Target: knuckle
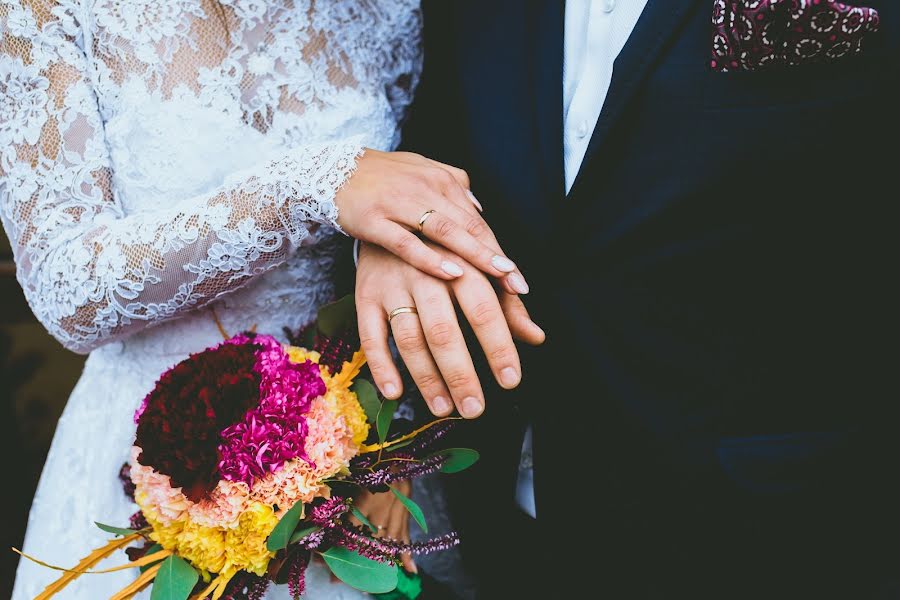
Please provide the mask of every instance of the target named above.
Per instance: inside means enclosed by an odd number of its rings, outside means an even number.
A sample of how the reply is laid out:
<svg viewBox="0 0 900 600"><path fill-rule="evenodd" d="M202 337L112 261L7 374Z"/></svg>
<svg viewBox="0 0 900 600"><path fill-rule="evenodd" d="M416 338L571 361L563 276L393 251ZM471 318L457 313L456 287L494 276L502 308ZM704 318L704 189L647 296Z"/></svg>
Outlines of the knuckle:
<svg viewBox="0 0 900 600"><path fill-rule="evenodd" d="M444 348L455 342L456 337L454 331L454 327L448 322L440 321L430 325L428 330L431 341L435 347Z"/></svg>
<svg viewBox="0 0 900 600"><path fill-rule="evenodd" d="M442 381L438 375L432 372L429 372L420 374L416 377L419 388L425 390L433 389L439 386Z"/></svg>
<svg viewBox="0 0 900 600"><path fill-rule="evenodd" d="M435 229L435 233L439 238L445 239L453 235L456 229L456 225L449 219L445 218L441 218L436 225Z"/></svg>
<svg viewBox="0 0 900 600"><path fill-rule="evenodd" d="M445 378L446 383L452 388L465 388L471 386L474 380L473 375L467 371L454 371L447 374Z"/></svg>
<svg viewBox="0 0 900 600"><path fill-rule="evenodd" d="M484 236L489 230L489 228L484 220L478 216L474 216L469 219L466 225L466 231L471 235L477 238Z"/></svg>
<svg viewBox="0 0 900 600"><path fill-rule="evenodd" d="M463 169L455 168L458 176L461 181L465 187L469 187L471 182L469 174Z"/></svg>
<svg viewBox="0 0 900 600"><path fill-rule="evenodd" d="M483 300L474 305L472 309L472 315L471 320L473 325L478 326L483 326L495 320L499 317L500 310L495 302L487 300Z"/></svg>
<svg viewBox="0 0 900 600"><path fill-rule="evenodd" d="M510 346L504 345L490 351L488 355L489 359L496 362L503 362L513 357L514 355L513 349Z"/></svg>
<svg viewBox="0 0 900 600"><path fill-rule="evenodd" d="M407 234L403 234L398 237L394 244L394 248L397 253L403 255L408 255L412 250L418 239L411 235Z"/></svg>
<svg viewBox="0 0 900 600"><path fill-rule="evenodd" d="M425 343L417 328L409 326L397 326L394 335L395 342L400 350L409 353L417 353L425 349Z"/></svg>

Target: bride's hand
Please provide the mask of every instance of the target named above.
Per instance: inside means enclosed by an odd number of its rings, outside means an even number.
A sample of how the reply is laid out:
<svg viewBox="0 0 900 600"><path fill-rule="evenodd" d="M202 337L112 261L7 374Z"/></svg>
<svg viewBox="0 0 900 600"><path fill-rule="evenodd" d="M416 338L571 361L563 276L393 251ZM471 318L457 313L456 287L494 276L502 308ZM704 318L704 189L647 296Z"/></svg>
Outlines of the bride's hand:
<svg viewBox="0 0 900 600"><path fill-rule="evenodd" d="M410 543L409 524L410 514L394 493L389 492L374 494L363 490L355 499L355 505L378 530L376 537L386 537L406 543ZM412 484L408 481L399 481L390 486L409 498L412 492ZM405 554L400 557L404 567L408 572L417 573L417 568L410 554ZM361 525L354 517L355 524Z"/></svg>
<svg viewBox="0 0 900 600"><path fill-rule="evenodd" d="M503 287L511 294L528 293L528 286L513 262L505 256L490 228L481 216L478 202L469 190L468 176L460 169L430 160L417 154L401 152L384 152L368 149L358 162L356 171L336 195L335 202L339 210L338 224L351 236L383 247L423 272L445 280L455 279L463 274L462 266L444 257L426 245L414 232L418 232L451 251L488 275L501 279Z"/></svg>

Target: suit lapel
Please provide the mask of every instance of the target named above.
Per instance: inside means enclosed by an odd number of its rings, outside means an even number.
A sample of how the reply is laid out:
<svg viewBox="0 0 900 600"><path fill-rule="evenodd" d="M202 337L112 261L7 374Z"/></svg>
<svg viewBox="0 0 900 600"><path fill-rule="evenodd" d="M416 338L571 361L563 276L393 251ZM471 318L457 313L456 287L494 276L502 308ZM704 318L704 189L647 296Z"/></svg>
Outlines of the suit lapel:
<svg viewBox="0 0 900 600"><path fill-rule="evenodd" d="M585 170L592 158L602 148L615 124L621 117L629 102L682 24L686 16L701 0L649 0L635 28L615 62L611 84L579 172L570 191L570 196L579 186ZM707 0L711 11L712 2Z"/></svg>
<svg viewBox="0 0 900 600"><path fill-rule="evenodd" d="M563 71L565 2L557 0L543 0L529 3L530 12L528 25L531 55L531 82L535 111L535 130L537 138L537 146L541 159L545 192L553 204L563 198L565 190L563 144Z"/></svg>

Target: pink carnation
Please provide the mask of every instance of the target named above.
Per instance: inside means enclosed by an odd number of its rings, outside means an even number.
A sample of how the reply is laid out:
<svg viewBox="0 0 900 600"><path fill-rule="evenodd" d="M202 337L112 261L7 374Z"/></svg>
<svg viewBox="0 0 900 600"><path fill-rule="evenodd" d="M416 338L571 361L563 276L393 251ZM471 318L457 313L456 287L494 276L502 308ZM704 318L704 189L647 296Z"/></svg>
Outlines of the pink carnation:
<svg viewBox="0 0 900 600"><path fill-rule="evenodd" d="M251 490L251 498L264 504L278 506L282 512L298 501L308 503L317 497L328 495L328 486L322 482L347 467L357 451L357 447L353 442L353 433L343 417L332 411L327 400L321 397L313 400L307 417L308 431L305 447L306 453L311 463L301 459L291 460L279 470L269 474L255 482Z"/></svg>
<svg viewBox="0 0 900 600"><path fill-rule="evenodd" d="M141 449L136 446L132 446L131 470L130 475L135 486L136 493L141 499L141 504L154 510L157 519L165 524L181 519L184 514L193 504L182 492L182 487L173 488L169 476L157 472L150 467L142 465L137 460L141 453Z"/></svg>
<svg viewBox="0 0 900 600"><path fill-rule="evenodd" d="M219 471L226 480L245 482L249 487L255 480L280 469L286 462L298 457L307 458L304 451L307 432L306 414L313 399L322 395L327 391L318 366L310 361L298 364L291 362L283 347L272 337L259 335L250 340L260 348L256 354L257 360L254 370L261 376L259 405L247 411L241 421L225 429L221 434L222 442L218 448L220 456ZM238 336L228 343L246 343L242 336Z"/></svg>

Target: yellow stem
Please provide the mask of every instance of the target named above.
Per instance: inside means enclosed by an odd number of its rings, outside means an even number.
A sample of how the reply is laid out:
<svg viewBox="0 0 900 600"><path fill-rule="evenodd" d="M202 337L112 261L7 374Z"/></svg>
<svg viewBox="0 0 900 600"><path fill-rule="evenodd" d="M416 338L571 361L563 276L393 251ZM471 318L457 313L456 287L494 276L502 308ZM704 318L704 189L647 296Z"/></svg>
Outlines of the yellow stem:
<svg viewBox="0 0 900 600"><path fill-rule="evenodd" d="M105 545L93 551L79 562L73 570L68 570L58 579L47 586L34 600L47 600L52 597L81 575L85 571L89 569L117 550L143 537L139 534L133 534L111 540ZM20 551L13 549L30 560L36 560L25 555ZM46 564L39 561L34 561L41 565Z"/></svg>
<svg viewBox="0 0 900 600"><path fill-rule="evenodd" d="M459 420L461 417L447 417L430 422L424 426L412 432L394 440L386 442L382 444L365 445L360 448L360 454L369 453L382 450L411 439L435 425L448 420Z"/></svg>
<svg viewBox="0 0 900 600"><path fill-rule="evenodd" d="M145 571L129 585L110 597L110 600L127 600L131 598L136 594L142 590L154 580L163 563L159 563L149 568Z"/></svg>
<svg viewBox="0 0 900 600"><path fill-rule="evenodd" d="M212 314L213 320L220 333L224 340L227 340L231 338L227 331L222 324L218 316L214 307L210 306L210 310Z"/></svg>
<svg viewBox="0 0 900 600"><path fill-rule="evenodd" d="M165 558L173 553L168 550L161 550L128 563L114 567L100 570L85 570L67 569L44 562L17 549L12 550L29 560L47 568L68 573L73 573L78 575L89 574L103 574L133 568L138 568Z"/></svg>

